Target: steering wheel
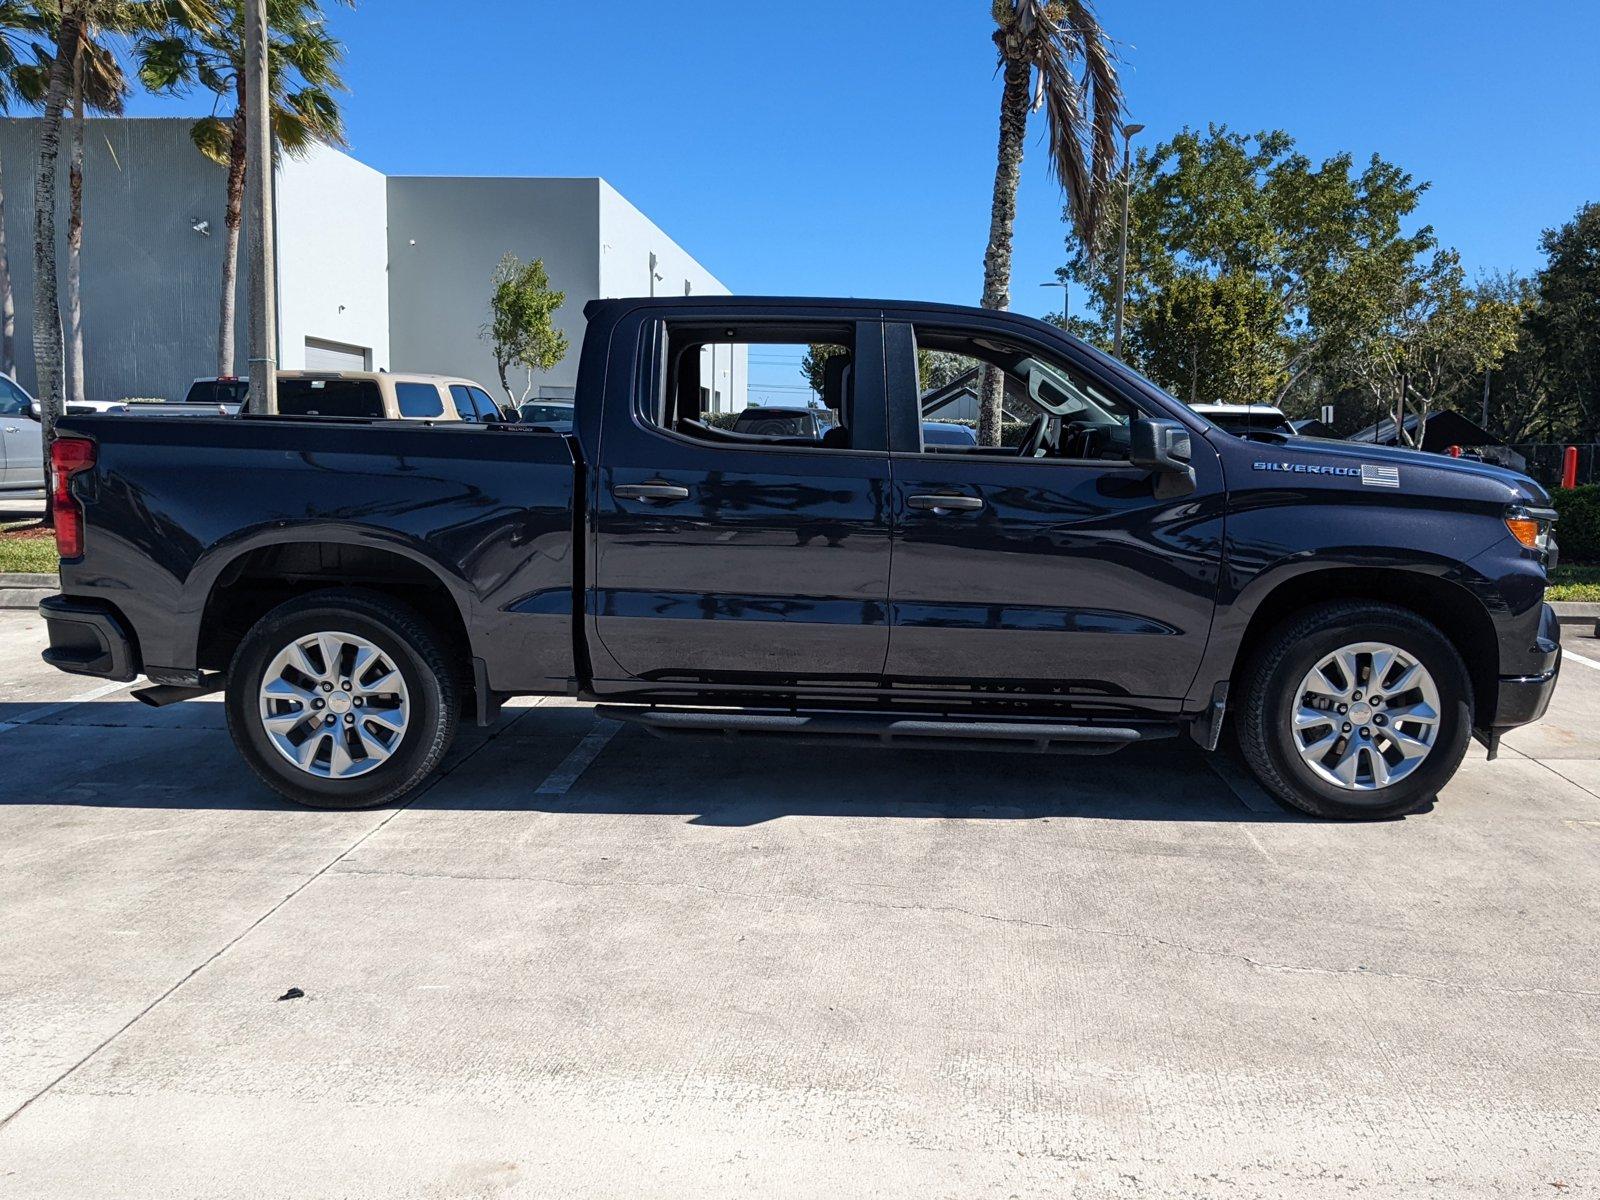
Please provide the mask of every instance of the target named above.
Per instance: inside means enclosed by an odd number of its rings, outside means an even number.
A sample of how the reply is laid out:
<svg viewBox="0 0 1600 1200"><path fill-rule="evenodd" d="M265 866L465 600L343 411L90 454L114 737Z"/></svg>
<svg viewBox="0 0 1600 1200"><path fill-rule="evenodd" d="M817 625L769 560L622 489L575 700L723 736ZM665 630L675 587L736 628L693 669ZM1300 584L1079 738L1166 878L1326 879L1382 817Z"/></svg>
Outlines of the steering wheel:
<svg viewBox="0 0 1600 1200"><path fill-rule="evenodd" d="M1019 446L1018 455L1025 458L1035 458L1042 447L1048 423L1047 414L1039 413L1033 420L1028 427Z"/></svg>

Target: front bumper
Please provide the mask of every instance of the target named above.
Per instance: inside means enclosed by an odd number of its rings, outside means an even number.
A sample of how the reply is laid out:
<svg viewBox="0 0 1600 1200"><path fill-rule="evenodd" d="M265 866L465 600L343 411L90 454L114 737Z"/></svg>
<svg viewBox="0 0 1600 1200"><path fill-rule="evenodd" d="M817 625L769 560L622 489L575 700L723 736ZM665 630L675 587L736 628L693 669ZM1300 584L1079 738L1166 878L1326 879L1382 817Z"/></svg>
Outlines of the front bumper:
<svg viewBox="0 0 1600 1200"><path fill-rule="evenodd" d="M1488 727L1495 730L1505 730L1540 720L1547 710L1559 675L1562 654L1559 619L1549 604L1543 604L1534 650L1548 662L1547 668L1534 675L1504 676L1499 678L1494 713Z"/></svg>
<svg viewBox="0 0 1600 1200"><path fill-rule="evenodd" d="M56 594L40 601L39 610L47 625L51 645L41 653L44 661L64 671L119 681L131 681L138 677L141 668L137 649L120 616L107 606Z"/></svg>

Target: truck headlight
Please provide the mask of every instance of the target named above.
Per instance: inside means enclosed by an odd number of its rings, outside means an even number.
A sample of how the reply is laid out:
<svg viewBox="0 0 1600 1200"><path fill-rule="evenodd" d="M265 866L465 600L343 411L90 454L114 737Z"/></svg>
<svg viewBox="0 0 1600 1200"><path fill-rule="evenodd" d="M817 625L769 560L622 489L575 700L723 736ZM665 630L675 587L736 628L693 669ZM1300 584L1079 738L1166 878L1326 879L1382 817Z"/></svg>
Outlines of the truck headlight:
<svg viewBox="0 0 1600 1200"><path fill-rule="evenodd" d="M1514 538L1525 547L1542 553L1548 551L1550 534L1555 514L1553 510L1533 509L1519 507L1511 509L1505 518L1505 524Z"/></svg>

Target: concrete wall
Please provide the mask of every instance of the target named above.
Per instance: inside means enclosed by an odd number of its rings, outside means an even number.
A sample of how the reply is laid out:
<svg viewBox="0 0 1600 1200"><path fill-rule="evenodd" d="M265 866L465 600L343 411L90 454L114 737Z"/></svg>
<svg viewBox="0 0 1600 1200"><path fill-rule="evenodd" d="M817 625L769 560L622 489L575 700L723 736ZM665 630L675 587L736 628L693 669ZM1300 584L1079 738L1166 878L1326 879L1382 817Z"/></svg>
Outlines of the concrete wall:
<svg viewBox="0 0 1600 1200"><path fill-rule="evenodd" d="M727 295L729 289L604 180L599 180L600 226L600 298L642 296ZM702 352L701 377L704 387L709 379L715 382L711 411L728 412L744 409L748 398L748 353L743 346L707 349Z"/></svg>
<svg viewBox="0 0 1600 1200"><path fill-rule="evenodd" d="M369 350L367 366L373 369L390 367L390 321L388 285L387 182L382 174L342 153L318 145L303 159L285 158L280 169L277 194L279 287L279 362L285 368L304 368L307 337ZM240 371L244 371L247 352L240 352Z"/></svg>
<svg viewBox="0 0 1600 1200"><path fill-rule="evenodd" d="M183 396L192 378L216 372L226 182L224 169L204 158L189 141L190 119L89 120L85 142L83 302L86 395L91 399L115 399L128 396ZM3 165L6 235L17 313L17 378L30 391L37 389L32 347L33 197L39 122L35 119L0 119L0 161ZM60 164L58 227L60 275L64 292L68 146L64 140ZM236 334L242 360L247 343L246 313L240 305ZM209 222L210 237L191 228L198 221Z"/></svg>
<svg viewBox="0 0 1600 1200"><path fill-rule="evenodd" d="M498 397L501 393L492 353L478 333L487 318L491 275L502 256L510 251L523 260L543 259L553 287L568 294L557 320L571 346L562 363L534 380L540 395L570 395L576 380L585 304L600 294L598 179L520 179L396 176L388 178L390 351L392 369L448 373L476 379ZM509 380L519 398L527 381L524 373Z"/></svg>

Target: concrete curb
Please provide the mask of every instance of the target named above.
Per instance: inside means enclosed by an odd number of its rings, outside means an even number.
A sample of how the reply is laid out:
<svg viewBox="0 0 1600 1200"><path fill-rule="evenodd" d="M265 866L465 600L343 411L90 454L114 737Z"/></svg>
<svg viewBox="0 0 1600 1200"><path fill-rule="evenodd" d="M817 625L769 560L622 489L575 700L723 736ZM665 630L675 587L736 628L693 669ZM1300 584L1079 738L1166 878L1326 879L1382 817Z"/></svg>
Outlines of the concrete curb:
<svg viewBox="0 0 1600 1200"><path fill-rule="evenodd" d="M0 610L34 609L43 598L61 590L57 575L45 573L0 573Z"/></svg>
<svg viewBox="0 0 1600 1200"><path fill-rule="evenodd" d="M1555 611L1562 625L1595 625L1600 628L1600 602L1567 602L1551 602L1551 606Z"/></svg>

